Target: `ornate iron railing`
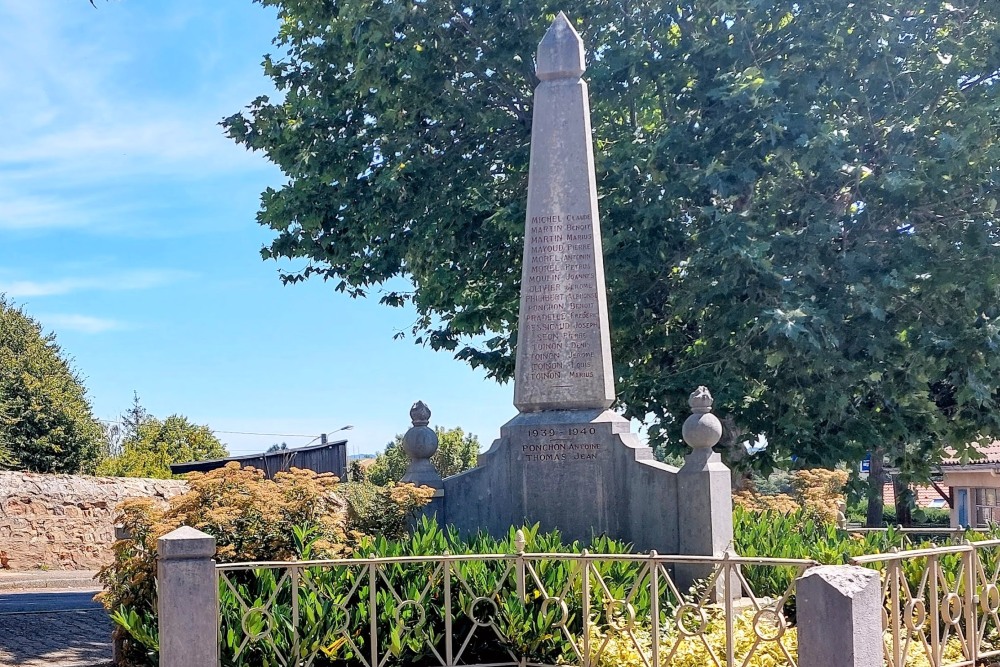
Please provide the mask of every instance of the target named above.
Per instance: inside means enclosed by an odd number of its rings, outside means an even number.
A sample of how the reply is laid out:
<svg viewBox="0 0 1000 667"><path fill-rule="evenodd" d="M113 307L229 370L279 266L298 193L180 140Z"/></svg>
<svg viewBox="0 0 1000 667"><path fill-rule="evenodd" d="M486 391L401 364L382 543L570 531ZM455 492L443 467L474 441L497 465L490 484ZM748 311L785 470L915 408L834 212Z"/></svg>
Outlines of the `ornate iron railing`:
<svg viewBox="0 0 1000 667"><path fill-rule="evenodd" d="M858 557L852 559L853 564L878 567L882 575L884 604L885 658L889 667L903 667L923 658L930 667L956 667L976 665L978 661L1000 655L1000 590L997 585L1000 574L1000 539L979 542Z"/></svg>
<svg viewBox="0 0 1000 667"><path fill-rule="evenodd" d="M795 667L795 650L787 635L793 603L794 581L813 562L808 560L620 554L608 555L583 552L436 556L249 563L218 565L222 665L264 664L303 667L324 663L365 667L390 667L397 664L494 667L542 667L556 664L598 667L603 656L629 654L638 667L665 667L681 655L698 654L700 664L728 667L745 666L760 653L769 652L772 664ZM704 577L688 591L678 589L676 568L699 568ZM767 579L772 589L776 580L782 594L767 599L756 596L751 582Z"/></svg>

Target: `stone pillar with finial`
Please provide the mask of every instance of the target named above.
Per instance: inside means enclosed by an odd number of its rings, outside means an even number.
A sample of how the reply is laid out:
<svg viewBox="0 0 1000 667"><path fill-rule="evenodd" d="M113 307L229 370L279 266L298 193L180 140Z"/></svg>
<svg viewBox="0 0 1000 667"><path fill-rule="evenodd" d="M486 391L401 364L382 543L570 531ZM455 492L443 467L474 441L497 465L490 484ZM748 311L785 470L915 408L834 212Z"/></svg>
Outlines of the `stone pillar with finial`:
<svg viewBox="0 0 1000 667"><path fill-rule="evenodd" d="M682 425L682 435L686 444L692 448L678 474L678 538L680 555L723 556L733 549L732 490L731 472L712 447L720 441L722 434L722 424L712 412L713 399L707 387L700 386L688 398L692 413ZM677 566L677 582L683 590L696 581L710 577L714 569L711 565L686 565ZM725 578L720 576L716 582L716 589L712 597L722 600ZM732 597L740 597L739 586L730 592Z"/></svg>
<svg viewBox="0 0 1000 667"><path fill-rule="evenodd" d="M409 458L410 462L406 472L400 482L439 489L443 487L442 479L430 460L438 448L438 437L434 430L428 426L431 412L427 405L421 401L417 401L411 408L409 414L413 425L404 435L402 441L402 448Z"/></svg>
<svg viewBox="0 0 1000 667"><path fill-rule="evenodd" d="M410 460L407 470L400 482L433 488L435 492L429 503L422 508L421 514L443 521L445 512L444 497L444 482L430 460L437 450L439 444L436 432L428 426L432 412L423 401L417 401L411 408L409 413L412 424L403 437L401 446ZM419 518L414 516L415 521Z"/></svg>

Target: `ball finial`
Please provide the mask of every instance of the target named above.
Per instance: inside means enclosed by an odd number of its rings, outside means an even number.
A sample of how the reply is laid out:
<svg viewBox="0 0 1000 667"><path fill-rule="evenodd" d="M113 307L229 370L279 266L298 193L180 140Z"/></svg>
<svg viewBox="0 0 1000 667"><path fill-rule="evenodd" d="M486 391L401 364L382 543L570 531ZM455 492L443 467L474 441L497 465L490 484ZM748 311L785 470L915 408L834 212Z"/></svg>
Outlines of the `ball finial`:
<svg viewBox="0 0 1000 667"><path fill-rule="evenodd" d="M431 411L427 405L421 401L417 401L411 408L409 413L413 426L427 426L429 423L431 415Z"/></svg>
<svg viewBox="0 0 1000 667"><path fill-rule="evenodd" d="M442 480L430 461L431 457L436 453L439 444L436 432L428 426L431 412L427 405L421 401L417 401L411 408L409 414L413 425L403 436L401 445L410 460L407 470L401 481L418 485L425 485L434 488L441 488Z"/></svg>
<svg viewBox="0 0 1000 667"><path fill-rule="evenodd" d="M693 413L685 421L682 427L682 435L686 443L694 449L705 449L713 447L721 439L722 431L722 424L715 415L711 413L713 399L708 389L704 386L700 386L690 395L688 403Z"/></svg>

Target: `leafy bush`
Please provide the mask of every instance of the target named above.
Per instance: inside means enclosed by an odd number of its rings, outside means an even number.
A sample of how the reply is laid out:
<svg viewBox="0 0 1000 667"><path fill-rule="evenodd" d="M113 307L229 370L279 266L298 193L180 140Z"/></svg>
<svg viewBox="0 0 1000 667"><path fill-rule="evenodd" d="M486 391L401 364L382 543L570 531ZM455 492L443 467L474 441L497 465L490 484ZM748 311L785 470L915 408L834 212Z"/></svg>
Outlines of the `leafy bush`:
<svg viewBox="0 0 1000 667"><path fill-rule="evenodd" d="M172 478L170 463L217 459L228 455L226 448L216 437L208 426L192 424L185 416L171 415L162 421L143 412L138 421L120 444L119 449L98 463L96 470L97 475L156 478Z"/></svg>
<svg viewBox="0 0 1000 667"><path fill-rule="evenodd" d="M782 646L794 660L797 656L797 627L788 627L777 641L762 641L754 648L757 637L753 629L754 609L749 609L735 618L733 635L736 663L748 667L771 667L790 664L782 650ZM668 655L676 644L678 648L669 663L670 667L701 667L717 663L713 656L726 655L726 629L723 616L717 609L707 612L707 622L704 632L704 642L698 637L683 639L678 643L677 629L669 626L660 640L660 655ZM591 633L591 646L604 647L602 651L592 650L594 667L634 667L647 664L637 648L636 642L644 655L651 654L651 634L648 628L639 628L634 631L637 642L620 635L609 636L597 632ZM905 664L909 667L931 667L919 637L913 636L905 645ZM964 657L961 640L953 634L943 646L941 664L958 664ZM766 636L774 636L775 628L764 628ZM743 662L752 649L754 655ZM886 642L890 638L886 632Z"/></svg>
<svg viewBox="0 0 1000 667"><path fill-rule="evenodd" d="M190 491L170 500L168 509L159 509L150 500L136 500L123 503L115 520L124 526L132 537L114 544L115 561L98 573L105 590L98 596L116 621L115 642L129 665L156 665L158 645L155 608L156 540L181 525L193 526L215 537L218 547L216 558L219 562L282 560L301 556L304 544L308 541L310 553L318 557L340 557L348 554L354 542L366 537L351 528L345 503L338 494L337 478L331 474L295 469L267 481L261 471L232 463L207 473L193 473L188 476ZM407 511L419 506L420 494L400 492L399 497L405 496ZM387 513L403 513L389 496Z"/></svg>
<svg viewBox="0 0 1000 667"><path fill-rule="evenodd" d="M554 662L572 654L571 643L553 623L561 613L557 605L547 604L542 589L550 595L562 595L570 610L580 608L579 593L565 593L576 565L559 559L547 559L533 564L542 588L529 577L527 601L520 598L509 560L453 561L451 608L447 609L443 589L443 570L435 563L404 561L379 565L376 581L376 634L391 656L387 665L421 665L434 661L431 646L444 655L445 617L451 616L453 637L469 638L461 660L470 664L508 662L510 651L526 657L529 662ZM299 587L299 661L316 652L316 667L360 665L359 654L368 658L371 622L369 602L372 593L367 565L305 568L301 577L309 583ZM229 571L221 591L222 609L223 665L228 667L280 664L279 656L293 655L292 584L275 570ZM430 519L422 518L410 539L393 541L383 537L360 539L351 557L359 558L515 553L515 529L502 540L481 534L464 540L452 529L441 529ZM642 563L593 562L612 595L623 599L642 571ZM549 553L579 553L583 547L578 541L566 545L558 532L540 534L536 526L522 528L529 551ZM262 615L244 611L270 599L271 633L267 641L251 641L240 651L244 641L263 621ZM594 553L617 554L628 552L628 546L605 538L596 538L589 546ZM649 592L639 591L631 601L638 614L648 615L650 608ZM499 642L491 629L478 629L470 613L483 623L489 615L506 641ZM566 622L568 631L578 637L583 630L582 619L571 613ZM594 608L600 622L607 613L594 590ZM421 612L405 600L421 600ZM481 596L490 602L476 602Z"/></svg>
<svg viewBox="0 0 1000 667"><path fill-rule="evenodd" d="M913 511L913 517L914 523L921 526L950 527L951 514L949 509L943 508L918 508Z"/></svg>
<svg viewBox="0 0 1000 667"><path fill-rule="evenodd" d="M887 526L898 526L896 510L895 507L891 505L888 505L883 508L883 523Z"/></svg>
<svg viewBox="0 0 1000 667"><path fill-rule="evenodd" d="M823 564L846 564L855 556L890 552L891 548L907 549L938 545L929 536L911 533L905 534L891 526L882 532L853 533L838 529L835 524L819 520L802 510L786 513L772 511L756 512L737 506L734 510L734 550L743 557L812 559ZM743 572L757 596L775 597L781 595L796 575L795 568L745 566ZM955 536L935 537L937 542L951 542Z"/></svg>
<svg viewBox="0 0 1000 667"><path fill-rule="evenodd" d="M682 637L675 624L660 625L666 628L659 640L661 656L670 654L677 647L669 663L670 667L702 667L716 663L714 656L726 656L727 634L724 614L720 608L706 610L704 636ZM735 618L733 632L734 655L737 659L736 663L748 667L768 667L790 664L782 648L794 659L797 655L797 633L794 627L786 629L776 641L759 641L753 629L754 609L748 609ZM634 667L647 663L642 655L651 655L652 638L649 626L635 629L636 642L619 634L604 634L595 629L591 634L590 643L594 667ZM696 621L685 626L697 628L700 622ZM743 661L752 650L754 655L747 661ZM777 628L765 628L770 632L777 634Z"/></svg>
<svg viewBox="0 0 1000 667"><path fill-rule="evenodd" d="M391 484L387 486L379 486L365 480L342 485L342 493L347 503L349 522L352 530L368 535L382 536L388 539L403 539L408 531L410 522L420 508L432 498L434 491L426 487L416 487L410 484Z"/></svg>
<svg viewBox="0 0 1000 667"><path fill-rule="evenodd" d="M755 557L812 559L824 564L844 564L852 557L866 554L887 552L893 547L903 547L903 534L892 527L883 532L851 533L838 529L834 523L821 521L801 510L783 514L773 511L756 512L739 507L734 507L734 549L740 556Z"/></svg>
<svg viewBox="0 0 1000 667"><path fill-rule="evenodd" d="M155 538L185 522L218 537L220 561L300 560L336 556L400 559L371 570L366 564L300 568L297 583L281 569L228 570L220 582L222 664L226 667L281 664L280 655L301 661L316 653L315 667L355 667L371 649L368 638L373 623L381 646L389 651L386 667L425 664L444 649L446 618L451 617L451 636L467 641L463 662L495 663L507 660L510 651L535 663L552 663L573 658L573 644L553 623L562 612L546 598L559 597L567 603L566 630L578 643L584 632L580 586L569 585L579 565L553 558L532 561L537 580L529 576L525 598L517 590L509 559L450 560L452 579L451 609L447 609L443 588L444 565L404 560L410 556L508 554L518 551L513 527L502 540L481 534L467 539L425 517L420 519L409 537L398 539L411 513L429 493L408 487L351 486L352 504L366 503L366 525L351 518L333 493L337 483L330 477L296 470L269 483L257 472L232 467L192 477L192 490L161 513L148 502L129 502L120 516L134 539L116 543L116 563L100 573L105 586L104 600L119 628L116 634L127 665L155 666L158 644L154 598ZM737 507L734 514L735 550L745 557L809 558L827 564L845 563L855 555L884 552L904 544L904 535L895 529L862 535L848 533L805 513L751 512ZM593 622L600 628L622 623L602 596L630 600L640 644L650 645L650 595L647 586L632 587L641 576L642 562L591 560L605 586L591 586ZM742 572L757 597L780 598L798 573L795 568L743 566ZM529 553L579 553L584 545L564 542L558 532L541 534L536 527L523 528ZM595 632L592 639L608 646L595 658L604 667L642 664L627 642ZM678 601L661 589L661 644L674 645L672 615ZM628 545L598 537L588 547L595 554L628 553ZM672 665L704 664L695 643L687 642ZM707 642L725 641L724 622L708 610ZM780 664L781 649L773 642L747 664ZM906 579L919 582L924 564L913 561L904 565ZM484 614L494 621L504 640L499 642L491 629L475 627ZM789 628L781 643L794 656L796 634ZM737 653L747 629L747 619L739 619L736 627ZM782 610L794 626L793 595ZM957 557L940 561L945 569L957 573ZM385 535L367 535L351 528L385 529ZM297 624L291 608L296 585L299 614ZM396 519L378 522L379 508ZM292 643L297 626L299 643L297 656ZM372 619L370 601L374 595L376 616Z"/></svg>
<svg viewBox="0 0 1000 667"><path fill-rule="evenodd" d="M925 526L930 527L950 527L950 511L946 508L915 508L912 514L913 522L915 527ZM865 500L850 505L847 512L848 520L854 524L864 524L867 517L867 508ZM897 526L896 508L890 504L884 506L882 526Z"/></svg>

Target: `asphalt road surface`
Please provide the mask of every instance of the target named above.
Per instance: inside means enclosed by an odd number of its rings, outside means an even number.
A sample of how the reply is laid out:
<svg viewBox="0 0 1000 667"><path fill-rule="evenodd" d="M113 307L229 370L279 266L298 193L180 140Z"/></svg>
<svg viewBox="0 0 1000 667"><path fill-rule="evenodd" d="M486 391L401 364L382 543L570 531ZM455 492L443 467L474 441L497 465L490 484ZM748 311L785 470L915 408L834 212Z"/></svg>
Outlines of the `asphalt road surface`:
<svg viewBox="0 0 1000 667"><path fill-rule="evenodd" d="M101 609L101 605L93 600L96 590L90 591L71 590L67 591L57 591L43 590L40 591L15 592L0 594L0 615L12 614Z"/></svg>
<svg viewBox="0 0 1000 667"><path fill-rule="evenodd" d="M0 667L93 667L110 665L111 655L110 633L112 624L101 606L92 600L95 591L66 590L43 590L0 594Z"/></svg>

